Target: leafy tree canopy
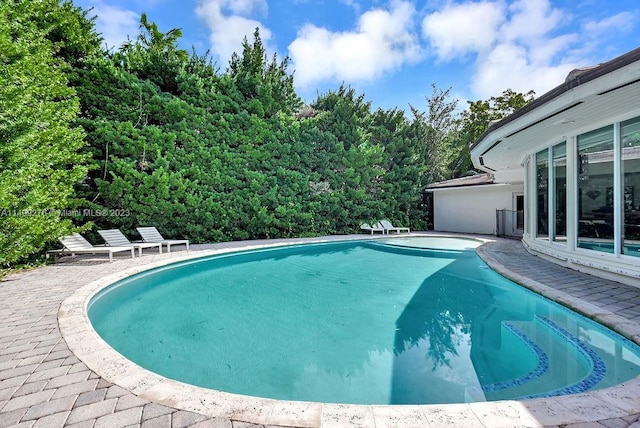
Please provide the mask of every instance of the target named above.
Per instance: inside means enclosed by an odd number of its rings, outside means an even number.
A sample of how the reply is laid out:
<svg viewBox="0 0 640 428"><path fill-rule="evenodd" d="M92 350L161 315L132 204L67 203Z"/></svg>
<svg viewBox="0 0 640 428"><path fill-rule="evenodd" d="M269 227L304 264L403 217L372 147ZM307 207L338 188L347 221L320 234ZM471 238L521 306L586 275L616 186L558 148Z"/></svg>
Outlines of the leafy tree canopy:
<svg viewBox="0 0 640 428"><path fill-rule="evenodd" d="M31 254L40 250L48 243L74 230L70 219L64 215L74 206L74 184L82 181L86 174L85 157L78 152L84 144L82 128L73 125L78 111L78 100L73 89L69 87L65 72L69 66L64 60L77 65L97 50L97 38L83 15L69 4L52 0L33 3L15 0L0 3L0 106L0 230L0 266L22 261Z"/></svg>
<svg viewBox="0 0 640 428"><path fill-rule="evenodd" d="M250 112L262 117L270 117L280 111L289 114L298 110L302 104L300 99L296 93L293 84L293 74L289 74L287 70L289 62L289 57L278 63L276 54L269 60L260 36L259 29L255 28L253 44L250 44L245 36L242 46L243 50L242 55L234 53L230 61L228 72L247 104Z"/></svg>
<svg viewBox="0 0 640 428"><path fill-rule="evenodd" d="M459 154L450 167L456 177L471 173L473 169L470 156L470 147L482 134L487 129L491 122L499 120L513 113L526 105L535 98L535 92L532 90L526 93L519 93L507 88L500 96L492 96L488 100L468 101L468 109L462 113L460 138L457 144L459 148Z"/></svg>
<svg viewBox="0 0 640 428"><path fill-rule="evenodd" d="M428 222L423 192L429 182L455 177L470 168L468 146L490 123L527 103L534 95L508 91L489 100L469 103L469 109L460 115L448 89L443 91L433 86L424 112L411 105L408 114L401 109L373 110L365 95L343 85L304 106L295 91L288 58L268 57L257 28L251 42L245 38L241 53L234 54L227 69L221 73L206 54L201 56L178 48L181 30L176 28L164 32L143 13L138 36L114 52L104 52L86 12L58 0L27 2L12 0L0 4L0 160L0 205L5 214L48 211L34 218L11 214L0 217L0 265L12 264L56 241L59 236L74 230L70 217L58 215L78 202L80 215L72 217L77 227L92 223L95 229L117 227L134 239L136 226L154 225L169 236L184 236L197 242L352 233L363 223L388 218L401 225L423 230ZM95 212L112 213L105 216L90 215Z"/></svg>

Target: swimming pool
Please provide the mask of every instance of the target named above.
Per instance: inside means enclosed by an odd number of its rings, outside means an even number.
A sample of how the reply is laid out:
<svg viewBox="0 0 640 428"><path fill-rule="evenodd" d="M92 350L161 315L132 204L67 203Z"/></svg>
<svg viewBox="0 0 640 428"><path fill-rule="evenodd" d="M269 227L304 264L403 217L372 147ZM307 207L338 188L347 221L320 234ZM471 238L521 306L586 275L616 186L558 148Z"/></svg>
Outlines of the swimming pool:
<svg viewBox="0 0 640 428"><path fill-rule="evenodd" d="M99 334L126 357L154 372L200 386L249 395L282 399L344 403L393 404L466 402L567 394L615 385L638 374L638 349L634 344L592 322L511 283L485 266L472 249L479 243L467 240L443 241L452 245L435 245L436 241L397 239L385 241L309 245L230 254L177 264L131 277L104 290L91 301L88 314Z"/></svg>

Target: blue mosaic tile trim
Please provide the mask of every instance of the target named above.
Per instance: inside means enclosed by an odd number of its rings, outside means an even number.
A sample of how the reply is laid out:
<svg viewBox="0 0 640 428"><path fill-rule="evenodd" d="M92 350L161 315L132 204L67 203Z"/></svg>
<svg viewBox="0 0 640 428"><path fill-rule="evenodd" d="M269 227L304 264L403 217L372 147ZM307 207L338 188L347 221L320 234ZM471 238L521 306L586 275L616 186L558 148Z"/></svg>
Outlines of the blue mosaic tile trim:
<svg viewBox="0 0 640 428"><path fill-rule="evenodd" d="M538 360L538 364L534 370L523 376L511 380L484 385L481 387L484 392L503 390L526 384L538 378L548 371L549 365L548 355L534 342L527 337L524 333L520 331L510 323L506 322L502 322L505 328L522 340L531 350L536 356Z"/></svg>
<svg viewBox="0 0 640 428"><path fill-rule="evenodd" d="M622 342L627 347L637 354L640 354L640 345L619 333L604 325L561 304L529 289L521 287L523 291L532 295L535 295L543 299L559 310L568 314L573 317L577 317L592 328L611 338L612 337Z"/></svg>
<svg viewBox="0 0 640 428"><path fill-rule="evenodd" d="M638 355L640 352L640 346L633 341L627 338L621 334L607 327L592 319L578 313L566 307L554 302L556 304L560 306L563 311L573 314L574 316L577 315L581 318L593 328L606 336L610 338L612 337L616 340L622 342L622 344L629 348Z"/></svg>
<svg viewBox="0 0 640 428"><path fill-rule="evenodd" d="M536 316L536 319L545 325L572 345L585 356L591 367L589 375L579 382L573 385L544 393L531 395L523 398L538 398L579 393L589 391L598 384L604 377L607 370L604 361L592 349L570 333L547 318L540 316Z"/></svg>

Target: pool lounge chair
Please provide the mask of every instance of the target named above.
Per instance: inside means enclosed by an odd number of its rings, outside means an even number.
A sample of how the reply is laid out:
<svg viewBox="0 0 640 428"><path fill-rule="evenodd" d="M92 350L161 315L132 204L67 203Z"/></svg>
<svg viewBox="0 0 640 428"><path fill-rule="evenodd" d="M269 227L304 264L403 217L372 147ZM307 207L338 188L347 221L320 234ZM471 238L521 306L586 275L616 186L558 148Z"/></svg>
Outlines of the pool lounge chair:
<svg viewBox="0 0 640 428"><path fill-rule="evenodd" d="M137 230L141 236L144 242L155 243L159 243L167 246L167 252L170 252L171 245L176 245L185 244L187 252L189 249L189 240L183 239L175 240L168 239L164 239L155 227L138 227Z"/></svg>
<svg viewBox="0 0 640 428"><path fill-rule="evenodd" d="M382 220L378 223L383 227L384 231L388 234L391 232L396 232L398 233L405 232L409 233L411 228L407 227L401 227L393 226L391 222L390 221L385 219L386 220Z"/></svg>
<svg viewBox="0 0 640 428"><path fill-rule="evenodd" d="M142 256L142 249L147 248L157 247L160 253L162 253L162 243L133 242L129 241L125 235L121 231L117 229L110 229L108 230L99 230L98 232L105 241L109 247L130 247L137 248L140 256Z"/></svg>
<svg viewBox="0 0 640 428"><path fill-rule="evenodd" d="M381 226L379 222L377 224L371 225L367 223L362 224L360 227L363 230L369 231L372 236L375 232L379 232L383 234L385 233L385 229Z"/></svg>
<svg viewBox="0 0 640 428"><path fill-rule="evenodd" d="M113 253L119 252L130 251L132 258L135 258L135 251L134 247L104 246L94 246L78 233L73 233L72 235L66 236L59 239L63 246L63 248L59 250L51 250L46 253L46 258L48 258L50 254L70 254L73 256L76 254L99 254L107 253L109 256L109 261L113 262Z"/></svg>

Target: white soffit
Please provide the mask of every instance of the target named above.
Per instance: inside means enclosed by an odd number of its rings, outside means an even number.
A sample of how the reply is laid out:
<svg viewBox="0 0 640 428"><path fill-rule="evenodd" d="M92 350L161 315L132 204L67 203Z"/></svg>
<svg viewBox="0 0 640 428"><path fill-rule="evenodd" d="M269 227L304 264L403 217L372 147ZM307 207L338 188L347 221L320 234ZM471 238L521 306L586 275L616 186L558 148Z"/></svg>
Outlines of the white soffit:
<svg viewBox="0 0 640 428"><path fill-rule="evenodd" d="M464 186L450 187L434 188L430 188L426 190L429 192L468 192L475 193L479 191L486 190L494 190L497 188L502 188L515 185L508 183L495 183L493 184L476 185Z"/></svg>
<svg viewBox="0 0 640 428"><path fill-rule="evenodd" d="M538 151L546 147L563 141L566 137L594 129L640 114L640 61L628 65L571 89L489 133L472 149L471 155L475 166L490 171L519 169L523 158L528 154Z"/></svg>

